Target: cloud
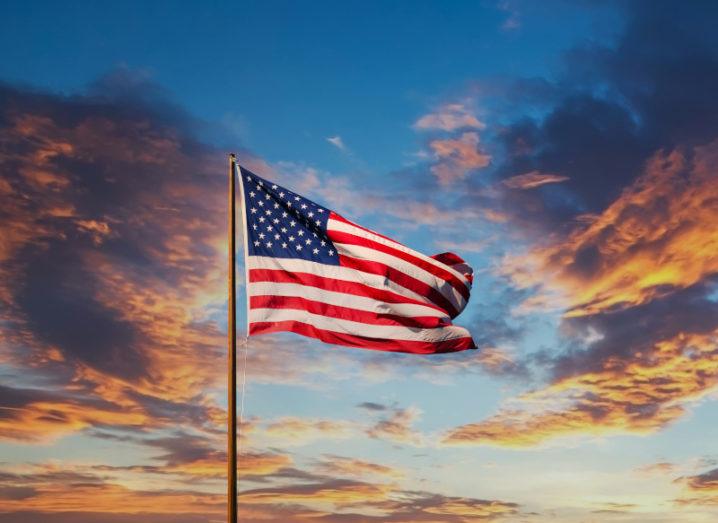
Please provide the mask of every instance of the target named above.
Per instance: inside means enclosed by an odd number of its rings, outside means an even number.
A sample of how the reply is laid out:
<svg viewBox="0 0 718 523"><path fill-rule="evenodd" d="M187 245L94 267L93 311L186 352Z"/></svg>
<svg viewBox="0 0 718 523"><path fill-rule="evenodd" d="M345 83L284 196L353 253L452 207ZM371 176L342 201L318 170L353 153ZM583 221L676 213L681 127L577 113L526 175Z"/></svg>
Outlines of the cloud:
<svg viewBox="0 0 718 523"><path fill-rule="evenodd" d="M520 298L511 312L562 315L558 323L559 340L554 347L537 351L526 358L526 364L542 366L548 378L546 385L506 401L493 416L448 430L443 441L448 444L491 445L522 447L542 446L557 438L653 433L683 417L696 403L711 396L718 383L718 367L715 349L718 333L715 288L718 275L716 231L709 225L717 221L716 164L718 127L714 118L718 108L710 89L718 83L718 60L713 37L694 13L649 7L650 3L639 2L627 5L628 23L615 48L586 45L568 54L564 77L556 81L556 92L539 103L526 92L526 101L543 116L534 119L523 115L496 135L504 150L493 170L500 183L487 187L483 180L472 180L481 196L475 207L492 202L530 247L524 254L512 254L497 262L497 275L509 278L510 287ZM537 190L515 190L530 186L533 178L545 173L562 178L561 183L544 184ZM680 89L681 74L695 78L690 96Z"/></svg>
<svg viewBox="0 0 718 523"><path fill-rule="evenodd" d="M323 483L313 484L293 485L281 488L267 488L244 491L240 494L242 503L255 504L272 504L280 502L285 503L303 503L314 505L329 503L336 506L354 505L383 500L393 489L391 485L383 484L374 484L349 480L336 479Z"/></svg>
<svg viewBox="0 0 718 523"><path fill-rule="evenodd" d="M498 9L508 14L508 16L501 25L501 29L505 31L511 31L519 29L521 26L521 18L520 13L514 2L507 0L501 0L497 5Z"/></svg>
<svg viewBox="0 0 718 523"><path fill-rule="evenodd" d="M363 402L357 405L360 408L365 409L369 411L376 412L386 411L389 407L385 405L373 402Z"/></svg>
<svg viewBox="0 0 718 523"><path fill-rule="evenodd" d="M51 377L45 401L32 401L11 416L17 422L5 432L31 440L105 424L154 426L186 419L210 425L220 417L209 393L223 378L208 361L222 361L222 331L207 316L207 306L223 302L223 250L222 183L220 156L193 138L188 116L164 103L154 103L152 89L122 96L124 86L117 75L102 82L117 95L96 86L93 96L58 97L1 86L3 103L0 107L4 140L1 218L6 229L0 248L2 319L7 328L6 364L34 368L34 373ZM33 423L39 436L30 436Z"/></svg>
<svg viewBox="0 0 718 523"><path fill-rule="evenodd" d="M629 343L621 344L622 348L635 351L623 355L602 353L599 349L602 341L598 341L588 350L582 364L563 367L565 361L559 357L557 364L558 378L546 387L526 394L513 401L513 405L482 421L463 425L447 432L443 441L452 445L491 445L511 447L529 447L539 445L557 437L620 434L648 434L665 427L684 415L688 406L705 396L718 385L718 355L715 350L718 328L714 316L712 329L704 333L691 333L681 330L669 338L659 331L653 340L638 347Z"/></svg>
<svg viewBox="0 0 718 523"><path fill-rule="evenodd" d="M341 137L342 136L335 136L326 138L327 142L328 142L337 148L342 151L347 151L347 148L343 141Z"/></svg>
<svg viewBox="0 0 718 523"><path fill-rule="evenodd" d="M119 514L165 514L201 514L218 516L224 512L225 498L223 494L213 494L195 490L147 489L140 491L109 481L98 475L85 472L63 471L51 466L35 466L21 473L4 473L0 478L0 483L12 485L14 494L2 499L3 513L17 512L26 516L31 511L46 514L68 512L89 513ZM23 494L19 495L19 488L24 489Z"/></svg>
<svg viewBox="0 0 718 523"><path fill-rule="evenodd" d="M354 432L355 427L353 423L345 421L338 421L319 419L311 419L295 417L284 417L267 423L264 429L264 433L265 437L276 438L282 441L283 445L302 445L318 439L345 439L351 437Z"/></svg>
<svg viewBox="0 0 718 523"><path fill-rule="evenodd" d="M639 474L646 475L658 475L662 476L668 473L674 472L677 468L675 464L668 462L659 462L642 466L635 469Z"/></svg>
<svg viewBox="0 0 718 523"><path fill-rule="evenodd" d="M318 470L333 477L340 476L358 477L373 476L383 476L389 478L400 478L404 475L401 471L393 467L363 460L333 455L325 456L325 460L318 465Z"/></svg>
<svg viewBox="0 0 718 523"><path fill-rule="evenodd" d="M384 417L367 429L367 435L372 438L385 440L403 444L422 445L422 438L420 433L413 428L414 423L421 417L421 410L415 407L409 407L407 408L392 408L389 416Z"/></svg>
<svg viewBox="0 0 718 523"><path fill-rule="evenodd" d="M678 150L667 153L659 152L650 159L643 174L600 214L588 217L565 238L547 246L536 247L526 255L507 260L506 271L518 286L537 286L550 294L564 295L569 316L578 316L642 304L676 290L690 287L718 272L718 258L714 254L718 246L718 234L709 224L718 220L718 210L713 202L718 196L714 163L718 155L718 141L694 149L690 153ZM541 274L540 279L531 276Z"/></svg>
<svg viewBox="0 0 718 523"><path fill-rule="evenodd" d="M425 115L418 119L413 127L418 130L440 130L450 132L465 128L482 129L486 127L464 103L453 103L440 106L436 111Z"/></svg>
<svg viewBox="0 0 718 523"><path fill-rule="evenodd" d="M479 148L479 135L475 132L465 132L456 138L438 139L431 141L429 145L433 152L436 163L431 167L431 171L435 176L441 185L447 185L455 181L465 178L469 171L485 167L490 163L492 157Z"/></svg>
<svg viewBox="0 0 718 523"><path fill-rule="evenodd" d="M147 413L138 408L126 409L122 405L95 398L87 398L82 395L68 394L55 394L39 389L22 389L0 386L2 397L2 408L0 408L0 439L21 441L26 443L35 442L47 442L60 436L97 425L109 425L128 428L152 427L157 421L152 419Z"/></svg>
<svg viewBox="0 0 718 523"><path fill-rule="evenodd" d="M718 506L718 469L713 469L703 473L692 476L686 476L677 478L674 482L684 485L687 492L683 497L674 500L674 503L680 506Z"/></svg>
<svg viewBox="0 0 718 523"><path fill-rule="evenodd" d="M695 491L703 491L718 492L718 468L717 468L698 475L680 478L679 481L683 482L691 489Z"/></svg>
<svg viewBox="0 0 718 523"><path fill-rule="evenodd" d="M547 174L536 171L532 171L527 173L510 177L510 178L503 180L504 185L512 189L532 189L543 185L562 182L568 180L568 177L551 174Z"/></svg>
<svg viewBox="0 0 718 523"><path fill-rule="evenodd" d="M274 505L280 503L300 503L309 507L333 506L334 510L320 518L332 521L354 522L369 521L404 522L408 521L425 522L434 522L438 520L445 522L470 523L494 520L515 515L518 511L518 504L493 500L444 496L427 492L409 491L400 490L394 484L377 484L347 480L330 480L325 482L250 490L242 493L241 501L250 505ZM308 519L312 516L307 514Z"/></svg>

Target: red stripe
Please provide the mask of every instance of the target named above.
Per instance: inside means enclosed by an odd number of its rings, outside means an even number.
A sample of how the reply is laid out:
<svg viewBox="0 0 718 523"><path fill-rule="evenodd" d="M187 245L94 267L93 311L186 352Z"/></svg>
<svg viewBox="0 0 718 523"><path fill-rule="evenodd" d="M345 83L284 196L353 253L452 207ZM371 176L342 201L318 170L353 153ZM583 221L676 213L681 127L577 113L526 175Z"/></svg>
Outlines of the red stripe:
<svg viewBox="0 0 718 523"><path fill-rule="evenodd" d="M423 354L454 352L477 348L470 337L459 338L437 342L430 342L380 339L346 334L317 328L312 325L296 321L283 321L281 322L256 322L250 324L250 335L256 335L274 332L287 331L318 339L326 343L384 351Z"/></svg>
<svg viewBox="0 0 718 523"><path fill-rule="evenodd" d="M467 302L470 294L466 285L450 272L422 259L400 250L372 240L341 231L336 231L328 229L327 233L329 238L335 243L339 243L357 245L366 247L394 256L420 268L445 281L458 292L459 292Z"/></svg>
<svg viewBox="0 0 718 523"><path fill-rule="evenodd" d="M378 236L392 242L401 244L390 238L352 222L332 211L329 218L337 220L347 224L358 228L364 231Z"/></svg>
<svg viewBox="0 0 718 523"><path fill-rule="evenodd" d="M300 310L328 317L363 323L369 325L386 325L425 328L436 328L450 325L447 321L434 317L408 317L392 314L370 312L347 307L338 306L299 297L268 295L250 296L250 309L289 309Z"/></svg>
<svg viewBox="0 0 718 523"><path fill-rule="evenodd" d="M291 272L283 270L265 269L249 269L249 283L256 282L294 283L314 287L325 290L365 297L390 303L399 303L421 305L433 308L439 312L446 314L445 310L431 303L424 302L387 290L377 289L361 283L319 276L313 273Z"/></svg>
<svg viewBox="0 0 718 523"><path fill-rule="evenodd" d="M340 257L340 266L351 268L364 272L379 275L392 281L414 292L426 297L449 314L451 318L456 317L459 313L455 306L440 292L435 288L398 270L383 263L359 259L341 254Z"/></svg>

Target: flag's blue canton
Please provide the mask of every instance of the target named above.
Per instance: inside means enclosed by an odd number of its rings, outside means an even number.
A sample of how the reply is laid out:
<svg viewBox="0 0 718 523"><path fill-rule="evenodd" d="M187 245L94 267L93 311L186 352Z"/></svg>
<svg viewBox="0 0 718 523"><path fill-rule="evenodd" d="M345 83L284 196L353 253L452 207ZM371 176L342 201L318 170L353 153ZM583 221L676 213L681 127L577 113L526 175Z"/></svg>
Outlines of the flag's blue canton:
<svg viewBox="0 0 718 523"><path fill-rule="evenodd" d="M301 259L335 265L339 265L339 255L326 233L330 211L323 207L295 193L264 179L241 167L240 174L244 192L248 237L247 246L249 255Z"/></svg>

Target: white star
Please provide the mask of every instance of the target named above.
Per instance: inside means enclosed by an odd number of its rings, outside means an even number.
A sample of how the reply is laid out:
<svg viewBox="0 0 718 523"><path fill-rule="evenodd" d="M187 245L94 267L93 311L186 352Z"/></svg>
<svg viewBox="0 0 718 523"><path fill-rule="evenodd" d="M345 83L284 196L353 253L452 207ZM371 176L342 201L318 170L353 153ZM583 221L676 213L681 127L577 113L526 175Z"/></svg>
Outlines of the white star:
<svg viewBox="0 0 718 523"><path fill-rule="evenodd" d="M256 187L257 189L257 190L261 191L262 187L261 186L261 182L259 182Z"/></svg>
<svg viewBox="0 0 718 523"><path fill-rule="evenodd" d="M323 213L324 211L323 209L319 208L318 211L319 213Z"/></svg>
<svg viewBox="0 0 718 523"><path fill-rule="evenodd" d="M283 248L287 248L287 243L285 242L283 242L282 245Z"/></svg>
<svg viewBox="0 0 718 523"><path fill-rule="evenodd" d="M317 226L320 226L321 224L320 220L318 220L315 222Z"/></svg>
<svg viewBox="0 0 718 523"><path fill-rule="evenodd" d="M313 254L315 254L315 255L319 253L319 249L315 248L313 250Z"/></svg>
<svg viewBox="0 0 718 523"><path fill-rule="evenodd" d="M257 230L257 226L258 225L254 224L252 226L254 230Z"/></svg>
<svg viewBox="0 0 718 523"><path fill-rule="evenodd" d="M268 242L267 241L266 246L269 248L273 247L272 246L272 242L270 242L272 241Z"/></svg>
<svg viewBox="0 0 718 523"><path fill-rule="evenodd" d="M302 249L302 245L301 244L297 244L296 246L296 250L300 250Z"/></svg>
<svg viewBox="0 0 718 523"><path fill-rule="evenodd" d="M267 231L272 231L273 229L274 228L270 225L269 225L266 227Z"/></svg>
<svg viewBox="0 0 718 523"><path fill-rule="evenodd" d="M279 195L281 198L284 198L285 194L284 192L280 192Z"/></svg>
<svg viewBox="0 0 718 523"><path fill-rule="evenodd" d="M258 220L261 224L262 223L265 221L265 218L262 216L260 216Z"/></svg>
<svg viewBox="0 0 718 523"><path fill-rule="evenodd" d="M273 207L276 209L280 207L281 206L277 203L276 204L275 202Z"/></svg>
<svg viewBox="0 0 718 523"><path fill-rule="evenodd" d="M272 214L272 211L268 209L265 212L266 215L268 216Z"/></svg>
<svg viewBox="0 0 718 523"><path fill-rule="evenodd" d="M264 239L265 237L264 233L261 233L257 236L261 239Z"/></svg>
<svg viewBox="0 0 718 523"><path fill-rule="evenodd" d="M307 245L311 244L311 239L306 239L305 242Z"/></svg>
<svg viewBox="0 0 718 523"><path fill-rule="evenodd" d="M309 212L307 216L310 218L314 216L314 213L313 212Z"/></svg>
<svg viewBox="0 0 718 523"><path fill-rule="evenodd" d="M304 235L304 231L300 230L299 230L297 234L300 236L303 236Z"/></svg>
<svg viewBox="0 0 718 523"><path fill-rule="evenodd" d="M264 206L264 202L260 201L259 200L258 204L261 208L262 207Z"/></svg>
<svg viewBox="0 0 718 523"><path fill-rule="evenodd" d="M259 180L261 181L258 181L258 182L260 186L263 185L263 181Z"/></svg>
<svg viewBox="0 0 718 523"><path fill-rule="evenodd" d="M270 187L274 190L278 188L279 187L275 184L274 184Z"/></svg>
<svg viewBox="0 0 718 523"><path fill-rule="evenodd" d="M289 207L292 207L292 202L287 202L287 206Z"/></svg>
<svg viewBox="0 0 718 523"><path fill-rule="evenodd" d="M329 250L328 252L329 256L333 256L334 255L334 251L333 250Z"/></svg>
<svg viewBox="0 0 718 523"><path fill-rule="evenodd" d="M313 236L316 238L318 238L318 236L316 232L313 232Z"/></svg>
<svg viewBox="0 0 718 523"><path fill-rule="evenodd" d="M326 242L322 240L321 242L321 246L325 246L326 244Z"/></svg>
<svg viewBox="0 0 718 523"><path fill-rule="evenodd" d="M291 242L293 242L295 239L295 237L293 236L289 236L288 240Z"/></svg>
<svg viewBox="0 0 718 523"><path fill-rule="evenodd" d="M257 212L257 209L253 207L253 208L250 209L251 213L254 214Z"/></svg>
<svg viewBox="0 0 718 523"><path fill-rule="evenodd" d="M271 197L271 196L270 194L266 194L266 198L268 201Z"/></svg>
<svg viewBox="0 0 718 523"><path fill-rule="evenodd" d="M295 201L299 201L300 199L300 197L299 196L295 196Z"/></svg>
<svg viewBox="0 0 718 523"><path fill-rule="evenodd" d="M282 233L286 233L287 232L287 228L286 227L282 227L281 230Z"/></svg>
<svg viewBox="0 0 718 523"><path fill-rule="evenodd" d="M252 179L250 176L246 176L246 180L251 181Z"/></svg>
<svg viewBox="0 0 718 523"><path fill-rule="evenodd" d="M258 241L254 241L254 245L257 246L261 245L260 244L260 242Z"/></svg>
<svg viewBox="0 0 718 523"><path fill-rule="evenodd" d="M301 207L301 209L306 209L307 207L307 205L306 204L302 204Z"/></svg>
<svg viewBox="0 0 718 523"><path fill-rule="evenodd" d="M296 224L297 223L293 220L292 220L288 223L290 223L290 226L294 227Z"/></svg>
<svg viewBox="0 0 718 523"><path fill-rule="evenodd" d="M275 224L278 224L280 220L276 218L275 218L271 221Z"/></svg>
<svg viewBox="0 0 718 523"><path fill-rule="evenodd" d="M250 197L254 198L256 193L253 191L252 191L249 193Z"/></svg>
<svg viewBox="0 0 718 523"><path fill-rule="evenodd" d="M279 240L280 238L280 234L275 234L274 237L275 240Z"/></svg>

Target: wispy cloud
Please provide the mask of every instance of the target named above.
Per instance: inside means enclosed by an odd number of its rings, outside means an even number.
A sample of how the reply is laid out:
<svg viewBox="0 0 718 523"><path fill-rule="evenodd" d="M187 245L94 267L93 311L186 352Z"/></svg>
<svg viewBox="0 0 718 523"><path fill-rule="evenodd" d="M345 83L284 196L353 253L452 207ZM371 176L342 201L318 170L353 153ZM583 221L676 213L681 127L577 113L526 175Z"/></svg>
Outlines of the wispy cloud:
<svg viewBox="0 0 718 523"><path fill-rule="evenodd" d="M328 142L338 149L345 152L348 150L346 146L343 141L342 137L338 135L335 136L326 138L327 142Z"/></svg>
<svg viewBox="0 0 718 523"><path fill-rule="evenodd" d="M418 119L414 124L414 128L418 130L440 130L450 132L461 129L485 129L485 124L479 121L475 113L464 103L451 103L440 106L436 111L427 114Z"/></svg>
<svg viewBox="0 0 718 523"><path fill-rule="evenodd" d="M530 172L505 179L502 184L512 189L532 189L543 185L562 182L570 179L566 176L544 173L535 170Z"/></svg>
<svg viewBox="0 0 718 523"><path fill-rule="evenodd" d="M431 172L435 175L441 185L447 185L466 177L469 171L486 167L491 162L491 156L480 149L479 145L480 141L478 133L474 132L466 132L455 138L441 139L430 141L429 146L433 151L436 162L431 168Z"/></svg>

